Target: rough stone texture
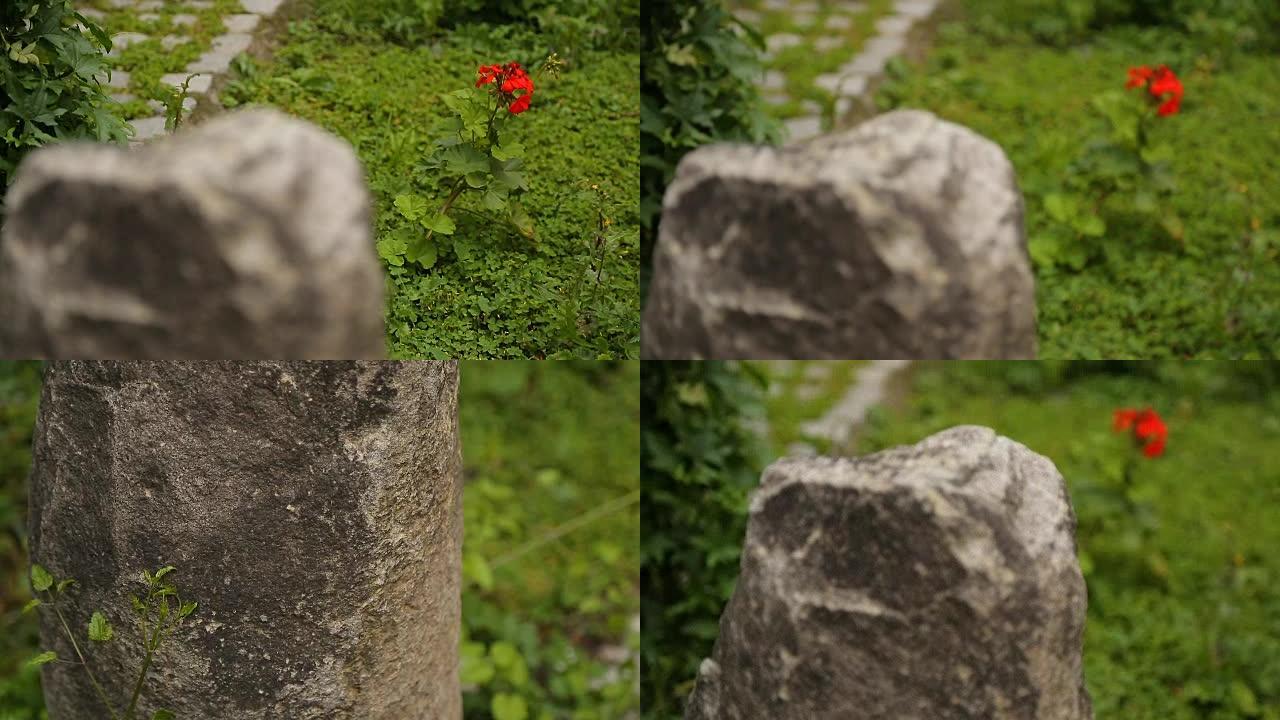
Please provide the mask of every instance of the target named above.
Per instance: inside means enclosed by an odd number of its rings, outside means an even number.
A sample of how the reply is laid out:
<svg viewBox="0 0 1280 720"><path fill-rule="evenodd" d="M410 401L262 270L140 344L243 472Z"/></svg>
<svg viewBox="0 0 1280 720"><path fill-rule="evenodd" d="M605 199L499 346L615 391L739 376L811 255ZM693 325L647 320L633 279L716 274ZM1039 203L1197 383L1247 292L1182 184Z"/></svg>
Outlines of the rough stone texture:
<svg viewBox="0 0 1280 720"><path fill-rule="evenodd" d="M1023 206L1012 166L998 146L971 131L919 111L899 111L879 116L855 129L782 148L714 144L686 155L667 191L643 328L643 354L654 359L721 358L852 359L1001 358L1032 357L1035 351L1034 289L1022 226Z"/></svg>
<svg viewBox="0 0 1280 720"><path fill-rule="evenodd" d="M1087 720L1093 716L1082 673L1082 637L1087 597L1074 546L1075 521L1061 476L1049 460L986 428L969 426L950 429L916 444L857 459L789 458L771 465L752 501L740 579L723 616L712 660L704 660L685 715L686 720Z"/></svg>
<svg viewBox="0 0 1280 720"><path fill-rule="evenodd" d="M457 647L460 623L461 480L457 420L457 365L451 363L89 363L53 363L47 369L34 447L30 523L33 560L79 583L69 597L70 621L82 626L94 608L102 608L124 639L132 636L128 596L142 571L171 563L184 596L201 603L190 623L164 647L147 684L140 718L163 706L193 720L402 720L410 718L461 719ZM80 668L48 665L42 678L51 719L67 720L104 717ZM132 639L94 648L94 670L112 697L126 697L140 659ZM71 657L48 614L42 628L45 646Z"/></svg>
<svg viewBox="0 0 1280 720"><path fill-rule="evenodd" d="M30 155L6 199L8 215L0 245L0 357L131 359L351 359L385 357L383 298L385 279L373 250L370 201L359 162L348 144L304 122L270 110L226 115L172 138L131 151L98 145L58 145Z"/></svg>

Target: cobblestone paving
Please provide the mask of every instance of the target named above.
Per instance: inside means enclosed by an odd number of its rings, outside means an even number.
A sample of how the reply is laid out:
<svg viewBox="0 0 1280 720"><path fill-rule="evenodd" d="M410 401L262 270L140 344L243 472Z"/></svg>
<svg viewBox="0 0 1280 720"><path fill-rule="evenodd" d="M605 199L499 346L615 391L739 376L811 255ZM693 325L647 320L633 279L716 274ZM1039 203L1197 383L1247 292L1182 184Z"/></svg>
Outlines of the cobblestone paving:
<svg viewBox="0 0 1280 720"><path fill-rule="evenodd" d="M735 16L759 30L766 42L765 73L761 82L763 94L778 116L784 119L792 141L818 135L836 119L845 115L883 72L890 59L905 52L908 34L917 22L933 14L941 0L738 0L733 9Z"/></svg>
<svg viewBox="0 0 1280 720"><path fill-rule="evenodd" d="M284 0L83 0L79 11L100 23L112 37L114 46L110 54L114 68L109 84L116 99L124 104L126 114L137 132L136 142L164 133L164 108L159 100L192 75L186 107L189 113L200 102L208 99L215 80L228 72L233 59L251 47L254 31L278 11Z"/></svg>

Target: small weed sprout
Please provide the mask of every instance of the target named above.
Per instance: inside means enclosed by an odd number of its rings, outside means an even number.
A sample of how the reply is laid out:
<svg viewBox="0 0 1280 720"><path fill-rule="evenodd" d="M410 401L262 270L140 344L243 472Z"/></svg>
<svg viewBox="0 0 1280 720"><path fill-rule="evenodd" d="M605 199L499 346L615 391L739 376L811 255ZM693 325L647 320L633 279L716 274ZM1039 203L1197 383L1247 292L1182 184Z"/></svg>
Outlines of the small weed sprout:
<svg viewBox="0 0 1280 720"><path fill-rule="evenodd" d="M176 570L173 566L165 566L153 572L144 570L141 580L147 586L143 597L131 594L130 599L144 649L144 658L124 711L118 711L92 670L84 650L63 611L60 601L76 581L70 578L58 579L38 564L33 564L30 571L31 584L35 597L23 608L23 612L30 612L42 607L49 608L57 617L64 636L72 646L77 659L64 661L54 651L44 651L28 661L28 665L37 666L52 662L63 662L80 665L86 673L100 701L112 720L135 720L138 703L146 677L157 651L165 640L172 635L197 608L197 602L183 600L177 587L168 577ZM87 624L86 637L90 643L108 643L116 639L115 629L100 610L94 610ZM172 720L175 716L170 710L159 709L152 714L151 720Z"/></svg>

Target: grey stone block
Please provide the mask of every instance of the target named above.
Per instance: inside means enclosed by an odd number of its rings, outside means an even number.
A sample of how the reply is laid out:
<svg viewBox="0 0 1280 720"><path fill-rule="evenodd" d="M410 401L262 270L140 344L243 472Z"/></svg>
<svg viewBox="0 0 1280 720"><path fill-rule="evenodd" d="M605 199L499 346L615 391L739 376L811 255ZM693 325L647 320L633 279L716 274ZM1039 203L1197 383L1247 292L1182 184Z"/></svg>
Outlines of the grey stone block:
<svg viewBox="0 0 1280 720"><path fill-rule="evenodd" d="M246 12L266 16L273 16L283 4L283 0L240 0Z"/></svg>
<svg viewBox="0 0 1280 720"><path fill-rule="evenodd" d="M205 72L219 74L226 73L229 69L232 60L238 55L247 51L252 44L253 39L252 35L245 33L229 33L217 37L213 40L212 47L197 60L188 66L188 72Z"/></svg>
<svg viewBox="0 0 1280 720"><path fill-rule="evenodd" d="M190 82L188 87L189 93L197 95L207 94L211 88L213 80L213 76L208 73L198 73L192 72L168 74L161 77L161 82L174 87L181 87L193 73L197 76L190 78Z"/></svg>

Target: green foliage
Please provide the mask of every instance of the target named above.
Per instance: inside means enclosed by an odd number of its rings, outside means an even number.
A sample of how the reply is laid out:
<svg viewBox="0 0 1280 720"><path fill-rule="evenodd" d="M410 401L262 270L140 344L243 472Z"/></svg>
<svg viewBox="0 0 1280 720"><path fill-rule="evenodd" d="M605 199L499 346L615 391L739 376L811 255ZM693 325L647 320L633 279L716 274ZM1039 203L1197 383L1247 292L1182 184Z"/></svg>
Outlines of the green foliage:
<svg viewBox="0 0 1280 720"><path fill-rule="evenodd" d="M112 43L103 28L73 10L70 0L8 0L0 9L0 194L12 182L14 170L23 157L33 149L59 140L88 138L100 141L124 142L130 133L116 112L116 105L105 93L101 84L108 71L105 55ZM82 32L74 26L78 23L85 28Z"/></svg>
<svg viewBox="0 0 1280 720"><path fill-rule="evenodd" d="M947 427L967 423L986 425L1050 458L1065 476L1078 520L1078 548L1089 591L1085 644L1085 670L1097 717L1136 720L1241 720L1280 717L1280 638L1274 628L1280 613L1280 523L1277 518L1280 459L1272 450L1280 439L1280 364L1203 362L1055 363L992 363L929 363L917 367L911 401L902 413L879 414L862 436L861 453L916 441ZM1132 440L1111 430L1114 409L1150 405L1166 417L1170 444L1160 459L1136 458Z"/></svg>
<svg viewBox="0 0 1280 720"><path fill-rule="evenodd" d="M30 570L31 587L34 593L45 597L33 600L24 609L24 613L41 607L56 615L64 637L73 649L75 657L64 661L79 665L87 675L95 692L111 720L134 720L144 684L157 652L165 640L181 629L182 624L198 607L194 601L183 601L177 587L167 576L176 569L172 566L162 567L153 573L144 569L141 580L146 586L146 592L142 599L135 595L130 597L142 644L143 659L127 705L120 712L98 680L60 604L65 592L76 581L69 578L58 580L41 565L32 563ZM107 643L115 639L115 629L102 611L95 610L86 624L85 637L93 643ZM27 662L28 667L35 667L60 660L55 651L42 651ZM174 717L170 711L159 710L152 714L152 720Z"/></svg>
<svg viewBox="0 0 1280 720"><path fill-rule="evenodd" d="M40 689L38 669L24 666L38 642L36 626L21 612L33 610L28 579L25 523L27 498L26 485L33 431L40 391L41 363L31 362L0 362L0 716L8 720L40 720L37 709L43 706Z"/></svg>
<svg viewBox="0 0 1280 720"><path fill-rule="evenodd" d="M390 278L387 321L391 354L409 358L636 357L639 349L638 200L637 55L617 52L584 53L554 82L538 88L535 108L520 116L509 132L525 149L523 207L538 228L536 242L522 236L507 222L489 222L482 193L464 193L451 207L452 236L423 246L422 262L431 263L429 247L437 250L434 266L426 273L418 263L392 264L427 232L421 218L436 222L430 211L443 205L449 189L421 186L412 171L431 152L437 126L456 114L438 99L494 58L527 60L512 49L545 47L548 38L514 26L465 25L439 40L429 52L386 44L378 35L352 29L353 35L336 32L334 0L317 0L314 19L293 23L271 65L253 69L222 95L224 102L270 104L324 126L352 143L365 164L376 205L375 228ZM611 219L611 252L604 257L598 305L571 336L564 333L562 319L596 235L598 212ZM599 197L581 192L583 180L607 191Z"/></svg>
<svg viewBox="0 0 1280 720"><path fill-rule="evenodd" d="M1026 226L1035 265L1040 355L1047 358L1254 358L1280 355L1280 228L1280 196L1264 189L1280 185L1280 167L1267 159L1280 153L1280 136L1271 129L1280 82L1273 56L1241 54L1228 72L1203 57L1194 44L1171 43L1169 28L1139 29L1124 27L1091 34L1088 46L1061 49L1021 42L994 43L976 28L977 7L996 7L993 1L970 0L970 19L943 27L931 58L921 66L899 66L899 74L877 97L883 106L924 108L996 141L1010 157L1026 200ZM1141 64L1175 67L1187 90L1180 113L1149 122L1146 152L1095 141L1111 139L1128 68ZM1093 207L1109 186L1117 189L1103 207Z"/></svg>
<svg viewBox="0 0 1280 720"><path fill-rule="evenodd" d="M380 256L391 266L400 267L407 261L416 263L426 270L433 267L444 250L453 248L450 237L456 232L456 222L448 215L454 203L465 193L480 194L482 207L488 212L501 212L514 228L527 238L534 238L533 221L523 207L520 197L530 187L523 174L525 148L519 141L502 135L507 122L516 115L515 100L500 89L500 77L481 87L471 86L442 95L441 100L454 114L443 124L444 135L435 141L434 150L417 170L417 182L426 188L445 188L449 194L438 209L431 209L421 196L410 193L399 194L394 201L395 208L409 223L418 223L425 232L412 232L412 225L401 229L407 231L381 240L377 245ZM554 54L543 65L554 73L560 65Z"/></svg>
<svg viewBox="0 0 1280 720"><path fill-rule="evenodd" d="M625 717L639 709L634 658L639 641L638 606L639 477L637 468L640 363L567 362L467 363L462 367L460 409L466 469L462 664L465 716L477 720L504 718L603 720Z"/></svg>
<svg viewBox="0 0 1280 720"><path fill-rule="evenodd" d="M641 386L642 421L641 472L643 479L641 559L642 589L642 695L645 719L656 720L681 716L683 698L690 692L700 660L709 655L716 636L720 614L732 591L738 572L740 550L745 530L747 496L762 470L759 440L742 427L742 419L759 405L759 392L757 376L746 366L716 362L645 362Z"/></svg>
<svg viewBox="0 0 1280 720"><path fill-rule="evenodd" d="M714 141L776 142L780 137L780 126L765 113L755 83L761 70L759 54L763 46L760 37L748 28L737 24L719 1L657 0L646 4L642 35L643 39L640 125L641 171L642 273L647 274L661 209L662 197L680 159L690 150Z"/></svg>

